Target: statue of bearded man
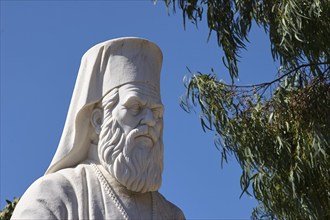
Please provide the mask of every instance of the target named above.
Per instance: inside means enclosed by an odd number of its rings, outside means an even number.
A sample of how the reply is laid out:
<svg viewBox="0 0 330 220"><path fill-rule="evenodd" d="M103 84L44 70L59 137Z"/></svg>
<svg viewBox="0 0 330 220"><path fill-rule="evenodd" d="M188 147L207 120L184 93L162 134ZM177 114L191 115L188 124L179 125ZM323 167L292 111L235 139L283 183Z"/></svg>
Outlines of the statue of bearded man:
<svg viewBox="0 0 330 220"><path fill-rule="evenodd" d="M25 193L18 204L11 219L184 219L184 215L180 209L165 199L158 191L162 181L163 159L163 146L162 135L164 110L160 96L160 73L162 61L162 54L160 49L154 44L144 39L136 38L119 38L102 43L93 47L83 56L61 140L55 155L45 175L33 183Z"/></svg>

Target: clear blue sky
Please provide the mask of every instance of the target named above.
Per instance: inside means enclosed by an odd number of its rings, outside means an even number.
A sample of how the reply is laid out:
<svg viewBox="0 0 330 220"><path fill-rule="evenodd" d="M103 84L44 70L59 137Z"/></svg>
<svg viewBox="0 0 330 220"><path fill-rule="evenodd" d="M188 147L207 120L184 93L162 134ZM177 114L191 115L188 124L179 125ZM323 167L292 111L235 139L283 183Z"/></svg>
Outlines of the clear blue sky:
<svg viewBox="0 0 330 220"><path fill-rule="evenodd" d="M190 23L184 31L181 10L175 15L168 16L164 3L160 0L155 6L152 1L1 1L1 189L0 193L1 209L6 205L5 199L21 196L31 183L44 174L56 150L63 128L81 58L85 51L94 45L109 39L126 36L134 36L146 38L156 43L163 51L164 59L161 80L161 89L165 112L164 142L165 146L165 167L161 191L166 198L180 207L188 219L248 219L256 201L245 194L240 200L241 190L239 184L240 170L233 156L222 170L220 164L220 153L213 144L213 134L202 131L197 113L186 114L179 106L179 97L184 93L183 78L187 73L186 66L194 71L209 72L212 67L219 73L218 77L229 81L228 73L221 64L222 53L216 44L214 35L207 44L208 31L203 20L198 29ZM254 29L250 36L251 42L248 47L248 51L243 51L240 67L240 84L251 84L273 79L276 67L271 58L269 40L262 30Z"/></svg>

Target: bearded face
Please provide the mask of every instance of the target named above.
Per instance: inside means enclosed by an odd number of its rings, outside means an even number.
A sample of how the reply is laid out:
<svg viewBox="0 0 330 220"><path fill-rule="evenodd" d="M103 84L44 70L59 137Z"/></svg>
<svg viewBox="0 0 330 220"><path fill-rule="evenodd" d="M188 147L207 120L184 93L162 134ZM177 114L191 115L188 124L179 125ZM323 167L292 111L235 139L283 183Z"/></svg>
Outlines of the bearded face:
<svg viewBox="0 0 330 220"><path fill-rule="evenodd" d="M127 84L113 91L105 97L102 103L104 111L103 122L99 138L98 151L99 157L102 164L108 171L120 183L128 189L137 192L145 192L158 190L161 184L161 178L163 167L163 143L162 139L163 117L163 106L158 95L154 94L152 89L142 84Z"/></svg>

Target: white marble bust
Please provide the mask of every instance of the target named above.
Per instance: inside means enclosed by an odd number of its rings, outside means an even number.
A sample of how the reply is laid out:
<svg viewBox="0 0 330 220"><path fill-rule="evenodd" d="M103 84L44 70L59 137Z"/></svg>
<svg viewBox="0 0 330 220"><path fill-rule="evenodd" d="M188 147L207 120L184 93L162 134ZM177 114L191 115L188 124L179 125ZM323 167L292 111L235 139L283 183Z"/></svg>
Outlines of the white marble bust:
<svg viewBox="0 0 330 220"><path fill-rule="evenodd" d="M87 51L82 60L63 132L57 151L45 175L34 182L22 197L13 214L12 219L184 219L184 215L180 209L165 199L158 191L162 181L163 159L163 143L162 139L163 121L163 107L160 95L160 73L162 61L162 52L156 45L145 39L131 37L115 39L98 44Z"/></svg>

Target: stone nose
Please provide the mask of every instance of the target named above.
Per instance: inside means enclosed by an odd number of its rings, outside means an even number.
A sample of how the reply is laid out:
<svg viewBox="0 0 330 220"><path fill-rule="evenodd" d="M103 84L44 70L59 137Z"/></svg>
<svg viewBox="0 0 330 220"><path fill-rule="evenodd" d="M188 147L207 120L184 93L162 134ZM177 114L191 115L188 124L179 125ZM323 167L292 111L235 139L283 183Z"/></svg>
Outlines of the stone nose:
<svg viewBox="0 0 330 220"><path fill-rule="evenodd" d="M151 109L147 108L146 108L142 119L141 122L141 124L143 124L147 125L151 127L155 126L156 122L153 111Z"/></svg>

